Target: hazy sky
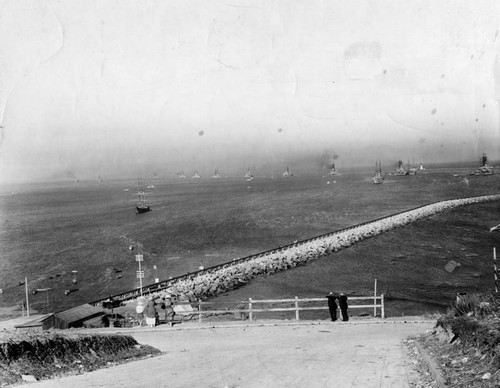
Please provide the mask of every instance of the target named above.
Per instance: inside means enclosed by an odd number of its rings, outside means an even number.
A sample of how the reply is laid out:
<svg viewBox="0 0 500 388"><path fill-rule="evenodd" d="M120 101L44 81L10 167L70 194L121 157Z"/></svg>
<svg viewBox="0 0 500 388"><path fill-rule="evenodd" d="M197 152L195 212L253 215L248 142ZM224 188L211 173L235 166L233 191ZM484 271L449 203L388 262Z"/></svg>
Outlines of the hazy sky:
<svg viewBox="0 0 500 388"><path fill-rule="evenodd" d="M362 163L373 165L378 158L388 165L400 159L428 162L458 159L475 159L485 151L491 159L500 159L499 103L500 91L500 1L329 0L141 0L70 0L52 1L0 0L0 124L2 128L0 151L1 182L75 176L91 179L126 172L172 176L176 171L213 173L215 167L230 174L247 167L263 168L318 156L338 155L338 166Z"/></svg>

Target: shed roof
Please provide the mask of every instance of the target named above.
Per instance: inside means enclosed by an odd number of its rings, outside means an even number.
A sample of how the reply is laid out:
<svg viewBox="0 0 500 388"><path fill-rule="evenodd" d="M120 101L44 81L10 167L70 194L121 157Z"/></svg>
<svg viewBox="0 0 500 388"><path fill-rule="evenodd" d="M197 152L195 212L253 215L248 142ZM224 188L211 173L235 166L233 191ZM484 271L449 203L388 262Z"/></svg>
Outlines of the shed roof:
<svg viewBox="0 0 500 388"><path fill-rule="evenodd" d="M54 315L53 313L49 313L51 314L46 314L38 317L32 320L16 325L15 324L15 328L22 328L33 327L42 326L42 323L47 319Z"/></svg>
<svg viewBox="0 0 500 388"><path fill-rule="evenodd" d="M85 304L80 306L79 306L63 311L56 313L55 316L61 320L69 324L70 323L87 319L95 316L104 313L103 309L89 304Z"/></svg>

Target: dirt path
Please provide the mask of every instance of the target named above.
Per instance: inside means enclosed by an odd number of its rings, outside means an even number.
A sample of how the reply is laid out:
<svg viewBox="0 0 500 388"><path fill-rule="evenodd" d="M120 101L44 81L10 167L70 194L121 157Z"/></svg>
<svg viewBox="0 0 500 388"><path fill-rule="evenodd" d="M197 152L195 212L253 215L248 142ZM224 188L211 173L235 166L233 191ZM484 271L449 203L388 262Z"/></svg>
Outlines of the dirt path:
<svg viewBox="0 0 500 388"><path fill-rule="evenodd" d="M433 327L434 321L370 321L339 323L324 321L291 323L275 322L230 325L202 326L183 324L181 329L161 327L129 331L140 343L152 345L163 351L164 355L81 375L31 384L32 388L51 387L168 387L369 387L409 387L418 377L402 341L409 336L419 334Z"/></svg>

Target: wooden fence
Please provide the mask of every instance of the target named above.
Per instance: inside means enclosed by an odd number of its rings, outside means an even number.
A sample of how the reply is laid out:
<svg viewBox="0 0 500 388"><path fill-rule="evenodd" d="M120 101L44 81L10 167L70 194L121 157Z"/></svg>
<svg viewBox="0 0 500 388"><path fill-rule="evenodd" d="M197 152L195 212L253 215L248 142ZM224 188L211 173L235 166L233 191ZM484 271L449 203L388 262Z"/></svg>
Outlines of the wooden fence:
<svg viewBox="0 0 500 388"><path fill-rule="evenodd" d="M300 299L296 297L293 299L277 299L255 300L251 298L247 301L238 302L238 308L228 309L204 309L203 305L209 307L215 304L214 302L203 302L201 300L194 304L198 310L177 312L177 315L192 317L198 315L199 322L202 322L204 316L213 316L227 314L231 314L238 315L242 320L248 317L249 321L254 321L256 313L281 312L287 312L285 311L295 312L295 319L300 321L300 311L328 310L327 302L327 298L310 298ZM347 310L358 309L373 309L373 317L377 316L377 309L380 309L380 317L385 319L384 294L378 296L356 297L349 297L348 300L349 305ZM292 305L292 307L264 307L266 305L285 304ZM372 303L358 304L358 301L363 301L365 300L372 301ZM323 304L314 306L304 306L305 303L310 304L310 303Z"/></svg>

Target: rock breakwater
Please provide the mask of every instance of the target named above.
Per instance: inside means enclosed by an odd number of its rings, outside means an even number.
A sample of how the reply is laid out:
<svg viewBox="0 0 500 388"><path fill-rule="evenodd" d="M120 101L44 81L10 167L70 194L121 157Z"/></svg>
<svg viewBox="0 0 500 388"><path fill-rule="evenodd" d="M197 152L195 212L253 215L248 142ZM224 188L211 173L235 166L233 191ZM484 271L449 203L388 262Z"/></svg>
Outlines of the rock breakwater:
<svg viewBox="0 0 500 388"><path fill-rule="evenodd" d="M299 266L346 248L360 241L439 213L452 210L461 206L500 200L500 194L450 200L435 203L373 221L365 223L325 235L303 241L281 248L250 257L243 261L236 261L195 273L190 276L174 280L168 284L168 288L152 294L161 297L168 293L176 294L190 301L212 297L244 285L252 279Z"/></svg>

